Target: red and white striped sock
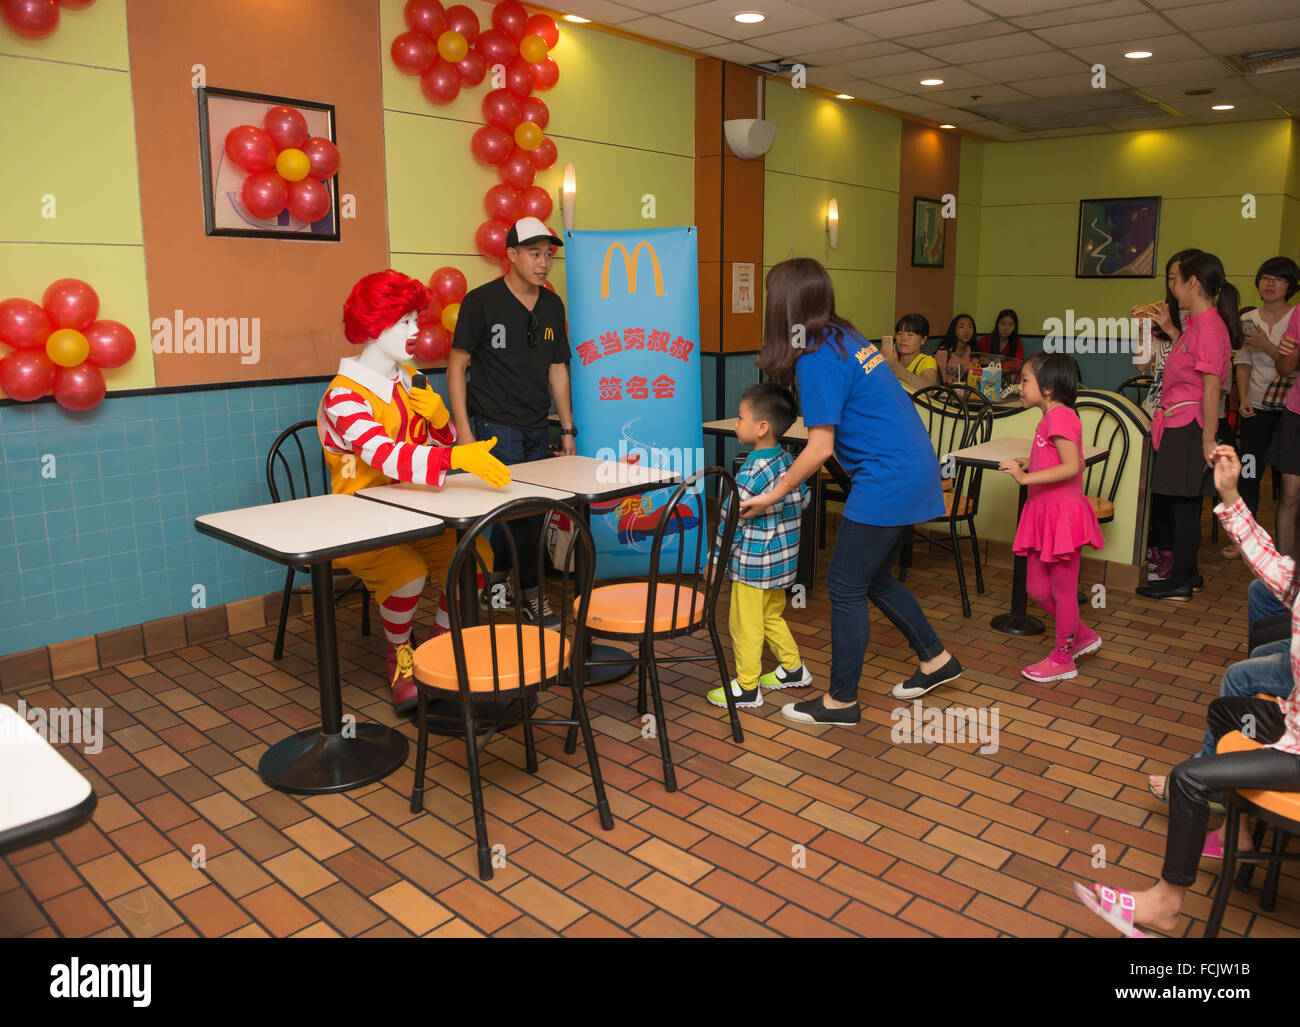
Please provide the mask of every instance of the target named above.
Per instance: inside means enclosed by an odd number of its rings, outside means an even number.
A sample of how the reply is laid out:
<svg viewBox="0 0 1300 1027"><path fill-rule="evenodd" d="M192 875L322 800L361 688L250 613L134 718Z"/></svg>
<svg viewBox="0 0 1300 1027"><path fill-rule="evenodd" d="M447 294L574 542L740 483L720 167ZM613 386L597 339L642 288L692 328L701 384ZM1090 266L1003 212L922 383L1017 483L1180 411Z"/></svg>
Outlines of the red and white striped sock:
<svg viewBox="0 0 1300 1027"><path fill-rule="evenodd" d="M425 584L425 578L421 577L404 584L392 593L380 606L380 612L387 640L390 645L397 646L409 642L415 611Z"/></svg>

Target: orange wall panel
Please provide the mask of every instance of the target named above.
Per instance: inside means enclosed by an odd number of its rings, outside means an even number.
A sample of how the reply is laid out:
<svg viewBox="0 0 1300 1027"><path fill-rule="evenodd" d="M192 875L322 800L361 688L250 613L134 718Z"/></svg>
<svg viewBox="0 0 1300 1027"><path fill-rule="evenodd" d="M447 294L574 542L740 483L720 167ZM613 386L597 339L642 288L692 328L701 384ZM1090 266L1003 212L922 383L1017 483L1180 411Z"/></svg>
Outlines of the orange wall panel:
<svg viewBox="0 0 1300 1027"><path fill-rule="evenodd" d="M913 219L913 201L915 197L939 199L946 193L957 195L960 169L960 137L941 130L903 120L900 146L899 206L895 317L912 312L923 313L930 320L932 334L942 335L953 315L953 307L957 238L957 219L946 219L944 267L938 269L912 267L911 262Z"/></svg>

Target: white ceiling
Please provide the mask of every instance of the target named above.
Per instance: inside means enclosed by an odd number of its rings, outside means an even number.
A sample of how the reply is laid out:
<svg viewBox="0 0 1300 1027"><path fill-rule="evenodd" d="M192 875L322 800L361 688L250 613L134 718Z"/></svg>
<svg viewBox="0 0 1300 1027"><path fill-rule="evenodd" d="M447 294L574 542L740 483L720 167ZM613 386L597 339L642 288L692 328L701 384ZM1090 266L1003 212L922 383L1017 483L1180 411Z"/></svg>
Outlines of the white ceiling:
<svg viewBox="0 0 1300 1027"><path fill-rule="evenodd" d="M1230 55L1300 46L1300 0L918 0L711 0L687 5L681 0L564 0L562 11L744 65L775 61L805 64L809 83L884 107L1002 140L1126 130L1152 123L1172 126L1300 115L1300 69L1243 77L1220 59ZM1153 109L1158 118L1028 132L962 109L1059 97L1094 95L1091 67L1105 65L1108 91L1133 91L1172 110L1172 117ZM732 16L746 10L767 15L760 24L739 24ZM1153 51L1151 59L1126 59L1123 52L1136 49ZM920 86L920 78L943 78L939 87ZM1232 112L1211 111L1215 103L1234 103ZM1190 89L1212 89L1208 95L1186 96Z"/></svg>

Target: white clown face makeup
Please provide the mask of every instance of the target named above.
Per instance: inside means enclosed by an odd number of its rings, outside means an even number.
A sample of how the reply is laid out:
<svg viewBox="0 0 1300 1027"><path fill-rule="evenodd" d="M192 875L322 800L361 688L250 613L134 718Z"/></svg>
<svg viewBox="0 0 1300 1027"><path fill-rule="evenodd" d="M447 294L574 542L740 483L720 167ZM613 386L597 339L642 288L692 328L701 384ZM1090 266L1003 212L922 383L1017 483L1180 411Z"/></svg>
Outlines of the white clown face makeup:
<svg viewBox="0 0 1300 1027"><path fill-rule="evenodd" d="M379 350L386 358L396 363L403 363L411 360L414 341L418 334L418 312L412 311L405 315L394 324L379 334L376 344Z"/></svg>

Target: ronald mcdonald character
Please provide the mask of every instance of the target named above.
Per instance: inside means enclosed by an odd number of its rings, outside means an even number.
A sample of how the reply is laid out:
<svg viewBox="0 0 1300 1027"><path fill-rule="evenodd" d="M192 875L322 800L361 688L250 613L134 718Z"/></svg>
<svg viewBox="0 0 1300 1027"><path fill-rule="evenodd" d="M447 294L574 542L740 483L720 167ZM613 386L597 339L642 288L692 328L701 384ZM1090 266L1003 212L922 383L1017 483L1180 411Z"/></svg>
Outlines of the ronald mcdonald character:
<svg viewBox="0 0 1300 1027"><path fill-rule="evenodd" d="M348 494L397 481L443 486L448 469L462 469L499 488L510 482L510 471L491 454L496 438L455 447L456 432L443 401L430 387L413 388L410 365L419 312L429 304L429 293L421 283L392 270L366 275L356 283L343 308L345 338L361 347L359 355L343 358L318 410L317 423L334 494ZM360 579L376 598L388 644L387 662L393 702L398 713L416 705L411 638L412 623L427 577L442 582L457 541L451 532L438 537L343 558L334 562ZM491 552L485 541L480 551L491 568Z"/></svg>

